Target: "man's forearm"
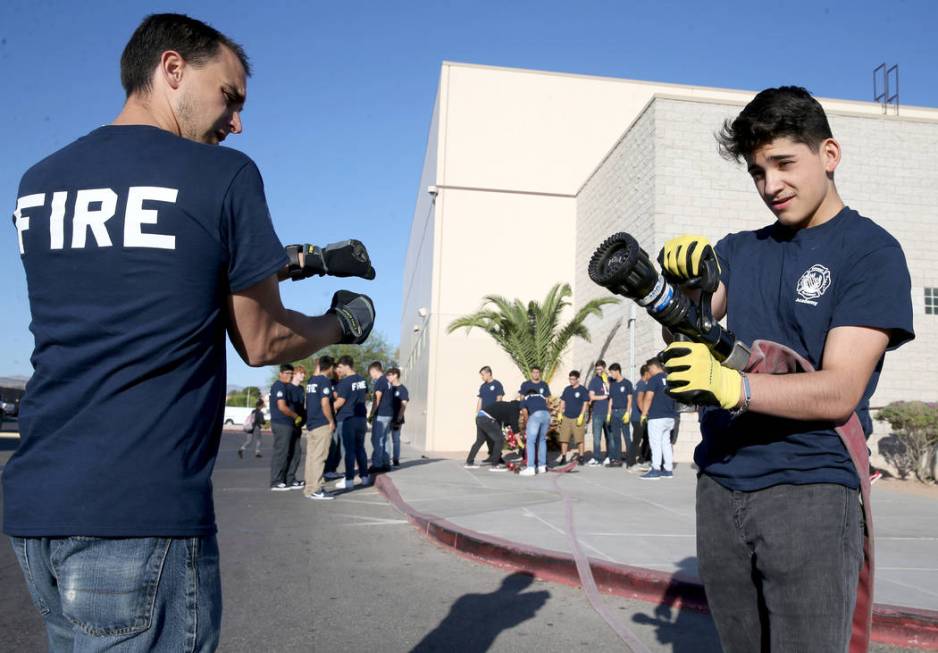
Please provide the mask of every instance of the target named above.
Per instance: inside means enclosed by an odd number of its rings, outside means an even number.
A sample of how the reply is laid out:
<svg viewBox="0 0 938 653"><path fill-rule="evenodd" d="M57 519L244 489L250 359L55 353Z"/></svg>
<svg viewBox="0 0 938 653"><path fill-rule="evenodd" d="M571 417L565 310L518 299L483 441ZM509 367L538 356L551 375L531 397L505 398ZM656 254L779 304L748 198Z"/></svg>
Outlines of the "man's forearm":
<svg viewBox="0 0 938 653"><path fill-rule="evenodd" d="M296 311L284 309L281 319L273 325L267 338L267 360L262 364L275 364L302 359L329 345L337 343L341 338L341 332L337 318L332 315L308 316Z"/></svg>
<svg viewBox="0 0 938 653"><path fill-rule="evenodd" d="M764 374L748 374L752 396L748 410L778 417L802 420L817 420L841 423L849 419L860 399L853 394L839 374L832 371L821 370L812 373L786 374L782 375ZM739 405L743 403L742 391Z"/></svg>

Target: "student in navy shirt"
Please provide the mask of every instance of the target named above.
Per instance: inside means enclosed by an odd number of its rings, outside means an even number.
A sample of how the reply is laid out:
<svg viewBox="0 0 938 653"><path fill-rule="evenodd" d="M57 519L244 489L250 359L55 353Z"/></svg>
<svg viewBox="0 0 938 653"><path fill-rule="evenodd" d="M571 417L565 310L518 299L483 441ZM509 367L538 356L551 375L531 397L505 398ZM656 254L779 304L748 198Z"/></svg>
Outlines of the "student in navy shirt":
<svg viewBox="0 0 938 653"><path fill-rule="evenodd" d="M537 473L547 473L547 461L546 436L550 421L550 416L545 395L539 393L537 387L528 387L527 394L521 404L522 414L526 416L526 467L520 472L520 476L533 476Z"/></svg>
<svg viewBox="0 0 938 653"><path fill-rule="evenodd" d="M355 372L353 359L349 356L341 356L336 367L339 381L335 389L336 428L344 444L345 458L345 477L337 482L336 489L353 489L354 483L356 461L358 465L358 473L362 485L367 487L371 482L367 467L367 458L364 442L367 427L366 412L367 385L365 379Z"/></svg>
<svg viewBox="0 0 938 653"><path fill-rule="evenodd" d="M571 437L574 439L577 450L576 458L580 458L584 455L585 421L589 403L588 390L580 384L580 371L572 370L568 376L569 384L563 391L561 397L561 412L562 418L560 426L561 456L559 463L567 463L566 455Z"/></svg>
<svg viewBox="0 0 938 653"><path fill-rule="evenodd" d="M405 420L405 413L409 398L409 391L401 382L401 370L394 366L387 371L386 376L391 387L389 393L391 397L391 405L392 417L389 427L391 436L389 445L392 450L391 455L392 466L396 467L400 465L401 430Z"/></svg>
<svg viewBox="0 0 938 653"><path fill-rule="evenodd" d="M609 422L611 418L611 408L609 402L609 387L607 379L605 361L599 360L595 363L594 374L588 386L592 415L591 420L593 449L591 458L587 465L594 466L601 464L602 458L601 450L603 434L606 433L607 463L612 460L618 460L619 452L609 436Z"/></svg>
<svg viewBox="0 0 938 653"><path fill-rule="evenodd" d="M611 433L611 437L616 444L616 448L621 452L621 445L623 438L625 442L627 466L633 465L635 461L635 449L630 438L629 425L633 387L630 381L621 375L621 366L617 363L612 363L609 368L609 374L612 380L610 384L611 410L611 419L609 423ZM621 460L617 458L614 462L610 462L610 466L618 467L622 465Z"/></svg>
<svg viewBox="0 0 938 653"><path fill-rule="evenodd" d="M669 479L673 477L673 453L671 441L671 431L673 430L677 413L675 401L667 392L667 378L661 362L656 357L646 362L650 377L646 385L643 415L646 421L649 442L651 450L651 469L639 478L646 480Z"/></svg>
<svg viewBox="0 0 938 653"><path fill-rule="evenodd" d="M391 461L387 453L387 440L390 423L393 416L391 401L390 384L384 373L382 364L377 360L369 364L368 373L374 384L371 411L369 419L372 425L372 465L373 471L390 471Z"/></svg>
<svg viewBox="0 0 938 653"><path fill-rule="evenodd" d="M120 63L127 103L112 124L96 129L31 167L21 179L14 214L18 248L26 274L35 347L31 360L35 369L20 407L20 445L3 470L3 531L10 535L32 594L42 605L51 650L212 650L217 646L221 615L221 594L211 476L222 430L225 395L225 332L248 365L263 366L295 360L336 342L360 343L371 329L375 313L367 297L336 292L329 313L313 318L283 307L277 281L289 277L288 259L272 225L260 173L248 156L218 143L241 130L249 67L243 48L204 23L175 13L146 17L128 42ZM148 606L142 621L126 611L129 605ZM158 584L147 581L153 569L162 569ZM54 563L47 538L56 538Z"/></svg>
<svg viewBox="0 0 938 653"><path fill-rule="evenodd" d="M477 397L476 415L486 406L502 400L504 396L504 389L501 383L493 377L493 372L489 366L483 366L479 372L482 382ZM490 464L492 460L499 457L495 455L492 441L486 438L484 431L477 426L477 441L484 440L488 448L488 457L482 464Z"/></svg>
<svg viewBox="0 0 938 653"><path fill-rule="evenodd" d="M332 436L336 426L332 408L332 386L331 377L333 373L334 362L332 357L325 355L318 359L316 373L308 380L305 388L307 415L306 419L307 443L304 496L314 500L330 500L335 497L325 490L324 466L329 452Z"/></svg>
<svg viewBox="0 0 938 653"><path fill-rule="evenodd" d="M537 393L546 398L551 396L550 390L548 384L541 380L542 371L539 367L535 366L531 368L531 379L523 382L519 390L519 398L523 399L527 395L529 390L534 389Z"/></svg>
<svg viewBox="0 0 938 653"><path fill-rule="evenodd" d="M795 651L847 651L859 571L863 563L863 524L857 488L868 469L856 469L834 427L855 413L868 424L869 399L875 389L887 350L895 349L913 338L909 272L900 244L879 225L844 205L833 179L842 155L821 105L802 88L786 87L762 90L719 134L720 148L728 158L745 161L757 191L776 219L765 228L728 235L713 248L703 236L684 236L667 242L661 256L665 272L680 283L699 276L702 262L717 259L720 282L703 290L713 292L712 311L745 343L761 338L789 347L807 359L818 371L799 374L742 374L718 364L705 346L674 342L664 352L671 392L683 401L718 406L701 416L702 441L694 454L700 473L697 491L697 534L699 569L717 628L726 650L753 650L763 646Z"/></svg>
<svg viewBox="0 0 938 653"><path fill-rule="evenodd" d="M306 392L305 388L306 370L303 365L295 365L293 377L288 388L290 392L290 406L300 419L294 422L294 431L287 474L287 478L291 485L291 489L305 489L305 480L296 480L296 473L299 468L304 456L305 442L303 435L303 424L306 420Z"/></svg>
<svg viewBox="0 0 938 653"><path fill-rule="evenodd" d="M296 370L290 363L280 365L278 380L272 384L269 397L271 416L271 425L273 437L273 452L271 457L270 480L270 491L302 490L304 485L294 477L298 466L296 450L298 446L295 435L297 425L302 423L302 417L297 411L297 403L296 386L291 383Z"/></svg>
<svg viewBox="0 0 938 653"><path fill-rule="evenodd" d="M646 424L643 418L643 409L649 375L647 365L643 364L640 369L640 377L635 385L632 398L630 421L632 440L636 458L634 464L638 464L650 461L650 450L647 439Z"/></svg>

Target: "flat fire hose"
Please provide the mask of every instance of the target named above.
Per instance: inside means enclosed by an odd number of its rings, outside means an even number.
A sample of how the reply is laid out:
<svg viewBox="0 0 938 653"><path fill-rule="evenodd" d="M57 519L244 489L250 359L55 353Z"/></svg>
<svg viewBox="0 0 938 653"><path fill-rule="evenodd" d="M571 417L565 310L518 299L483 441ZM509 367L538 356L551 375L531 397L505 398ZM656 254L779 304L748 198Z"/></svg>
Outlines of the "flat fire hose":
<svg viewBox="0 0 938 653"><path fill-rule="evenodd" d="M624 643L631 653L650 653L649 649L643 644L629 627L623 623L608 607L603 600L594 579L588 558L583 551L576 534L574 520L572 500L559 486L560 474L569 472L576 466L576 462L551 470L559 473L552 476L551 481L554 488L562 498L565 518L565 530L568 541L576 566L582 588L591 606L603 619Z"/></svg>

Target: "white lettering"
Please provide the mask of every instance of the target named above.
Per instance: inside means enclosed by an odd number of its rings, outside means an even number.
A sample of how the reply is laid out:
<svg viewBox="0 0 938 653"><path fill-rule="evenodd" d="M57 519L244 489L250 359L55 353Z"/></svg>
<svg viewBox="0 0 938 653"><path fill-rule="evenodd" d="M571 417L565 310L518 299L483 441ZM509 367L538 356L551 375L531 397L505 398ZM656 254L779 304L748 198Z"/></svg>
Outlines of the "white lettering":
<svg viewBox="0 0 938 653"><path fill-rule="evenodd" d="M19 250L21 255L25 254L24 250L23 233L30 228L30 220L29 216L24 216L21 212L25 209L33 208L43 206L45 202L45 194L35 194L26 196L17 199L17 204L14 213L14 220L17 231L19 244Z"/></svg>
<svg viewBox="0 0 938 653"><path fill-rule="evenodd" d="M72 248L85 248L87 230L90 228L98 246L103 247L108 247L112 245L105 223L114 215L116 209L117 195L114 191L108 188L78 190L73 221ZM100 203L100 208L94 210L90 209L93 203Z"/></svg>
<svg viewBox="0 0 938 653"><path fill-rule="evenodd" d="M67 193L66 191L54 192L52 199L52 210L50 218L50 249L55 250L60 250L64 248L64 230L65 208Z"/></svg>
<svg viewBox="0 0 938 653"><path fill-rule="evenodd" d="M158 214L156 210L142 208L143 202L147 200L175 203L179 190L170 188L142 186L144 187L131 187L129 191L124 223L124 247L142 247L175 250L175 236L162 234L146 233L142 231L142 224L157 224Z"/></svg>

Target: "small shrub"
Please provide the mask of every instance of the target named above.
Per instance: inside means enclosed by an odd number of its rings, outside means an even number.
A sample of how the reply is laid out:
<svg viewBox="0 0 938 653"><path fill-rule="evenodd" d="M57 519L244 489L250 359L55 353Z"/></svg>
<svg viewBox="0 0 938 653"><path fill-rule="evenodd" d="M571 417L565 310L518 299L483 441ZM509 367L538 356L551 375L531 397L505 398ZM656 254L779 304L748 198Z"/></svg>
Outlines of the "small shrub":
<svg viewBox="0 0 938 653"><path fill-rule="evenodd" d="M938 446L938 404L915 401L891 403L879 411L876 419L888 422L900 446L893 448L883 455L898 469L900 477L905 478L911 471L918 480L923 482L934 479L933 470L935 457Z"/></svg>

